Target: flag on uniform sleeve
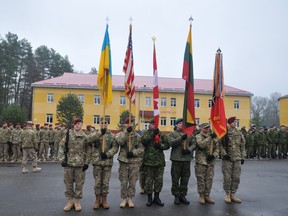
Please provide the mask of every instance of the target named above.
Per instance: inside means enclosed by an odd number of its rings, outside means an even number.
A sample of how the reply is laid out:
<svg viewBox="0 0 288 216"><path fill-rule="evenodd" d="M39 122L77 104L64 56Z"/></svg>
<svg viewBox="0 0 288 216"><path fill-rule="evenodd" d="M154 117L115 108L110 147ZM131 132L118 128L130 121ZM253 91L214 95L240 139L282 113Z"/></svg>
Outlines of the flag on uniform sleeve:
<svg viewBox="0 0 288 216"><path fill-rule="evenodd" d="M129 30L128 45L127 47L126 54L124 62L123 71L125 74L124 87L125 85L125 93L127 97L131 100L132 104L135 104L136 97L135 95L134 76L134 63L133 56L132 37L132 26L130 23Z"/></svg>
<svg viewBox="0 0 288 216"><path fill-rule="evenodd" d="M224 101L224 84L223 63L223 56L220 49L218 49L216 54L215 61L214 73L213 82L213 88L212 105L210 115L210 120L212 127L212 129L216 134L219 139L223 137L226 133L226 119Z"/></svg>
<svg viewBox="0 0 288 216"><path fill-rule="evenodd" d="M100 62L99 67L97 80L97 84L104 97L104 104L108 104L112 102L112 74L111 55L110 42L108 30L108 24L106 24L106 29L103 43L101 53Z"/></svg>
<svg viewBox="0 0 288 216"><path fill-rule="evenodd" d="M183 116L183 129L182 127L183 132L188 133L186 134L192 135L194 131L195 127L195 118L194 97L194 80L193 69L192 48L192 26L190 23L190 26L187 41L184 55L184 59L182 77L185 81L185 93L184 97Z"/></svg>
<svg viewBox="0 0 288 216"><path fill-rule="evenodd" d="M156 54L155 43L154 41L153 50L153 79L154 77L153 84L153 97L154 115L154 120L155 128L158 128L159 126L159 106L158 108L159 101L159 97L158 80L158 76L157 65ZM157 135L154 138L154 142L157 143L160 141L160 138L157 133Z"/></svg>

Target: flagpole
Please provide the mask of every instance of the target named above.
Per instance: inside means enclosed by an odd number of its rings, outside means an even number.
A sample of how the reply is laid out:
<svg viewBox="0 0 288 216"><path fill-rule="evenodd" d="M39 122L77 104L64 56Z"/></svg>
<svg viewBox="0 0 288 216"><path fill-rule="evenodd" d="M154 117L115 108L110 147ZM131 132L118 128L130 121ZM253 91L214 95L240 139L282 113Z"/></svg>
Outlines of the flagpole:
<svg viewBox="0 0 288 216"><path fill-rule="evenodd" d="M106 112L105 114L106 108L106 93L105 95L107 83L106 84L107 79L106 81L107 77L107 69L105 69L104 72L104 88L103 88L104 90L102 94L103 96L104 107L103 108L103 119L104 127L106 127L106 123L105 125L106 120L105 116ZM105 144L106 138L105 134L103 134L102 137L102 139L101 152L104 153L106 142Z"/></svg>

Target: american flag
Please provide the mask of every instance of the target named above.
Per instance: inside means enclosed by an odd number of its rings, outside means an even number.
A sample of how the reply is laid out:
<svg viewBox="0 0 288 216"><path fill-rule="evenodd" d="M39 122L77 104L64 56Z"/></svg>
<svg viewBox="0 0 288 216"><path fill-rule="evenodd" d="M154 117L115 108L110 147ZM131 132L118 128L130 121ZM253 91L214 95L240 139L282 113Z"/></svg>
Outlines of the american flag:
<svg viewBox="0 0 288 216"><path fill-rule="evenodd" d="M125 93L128 98L130 98L132 103L135 104L136 97L135 93L134 78L134 68L132 43L132 26L130 23L130 30L129 34L128 43L126 54L124 62L123 71L125 74L125 78L124 82L125 88Z"/></svg>

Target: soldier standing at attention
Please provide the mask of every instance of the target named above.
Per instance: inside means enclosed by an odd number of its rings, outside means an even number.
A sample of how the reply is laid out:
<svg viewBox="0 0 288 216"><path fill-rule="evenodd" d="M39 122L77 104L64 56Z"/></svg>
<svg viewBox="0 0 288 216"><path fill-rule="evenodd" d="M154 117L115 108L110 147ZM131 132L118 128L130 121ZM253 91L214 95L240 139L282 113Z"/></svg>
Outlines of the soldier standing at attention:
<svg viewBox="0 0 288 216"><path fill-rule="evenodd" d="M36 134L34 130L32 128L32 123L28 122L26 125L26 129L24 130L23 131L20 136L21 144L23 154L22 165L22 173L28 173L29 171L27 167L28 161L28 159L31 159L32 161L33 172L40 172L42 168L38 167L37 166L37 152L38 148L36 138Z"/></svg>
<svg viewBox="0 0 288 216"><path fill-rule="evenodd" d="M66 132L66 136L61 140L60 145L59 153L62 167L64 167L64 174L65 194L66 198L67 196L68 201L65 207L64 206L64 211L70 211L74 206L76 212L81 211L80 199L82 199L82 191L85 180L85 172L88 168L88 162L87 155L89 155L90 149L88 145L87 138L85 134L82 130L82 121L79 117L74 120L74 128L70 130L68 135Z"/></svg>
<svg viewBox="0 0 288 216"><path fill-rule="evenodd" d="M118 151L118 146L115 140L115 136L108 128L108 122L102 119L101 117L100 122L100 130L90 134L87 138L89 143L93 145L91 153L89 156L89 163L91 160L93 167L93 174L95 181L94 191L96 198L95 204L93 205L93 209L96 210L101 206L105 209L109 209L109 205L107 201L107 195L109 192L109 185L113 163L113 157Z"/></svg>
<svg viewBox="0 0 288 216"><path fill-rule="evenodd" d="M48 123L45 123L43 129L39 131L40 138L40 142L39 159L42 161L46 161L46 159L48 159L49 142L49 135L50 135L48 127Z"/></svg>
<svg viewBox="0 0 288 216"><path fill-rule="evenodd" d="M59 161L59 144L61 141L63 137L63 132L61 128L59 123L57 123L55 124L54 135L54 159L55 161Z"/></svg>
<svg viewBox="0 0 288 216"><path fill-rule="evenodd" d="M53 126L51 123L49 126L49 142L50 154L49 158L52 159L54 159L54 136L55 130L54 132Z"/></svg>
<svg viewBox="0 0 288 216"><path fill-rule="evenodd" d="M2 128L0 128L0 162L7 162L8 156L8 143L10 140L11 131L10 128L7 127L7 123L5 122L2 123Z"/></svg>
<svg viewBox="0 0 288 216"><path fill-rule="evenodd" d="M172 148L170 158L172 162L171 169L172 185L171 192L175 197L174 204L179 205L181 202L187 205L191 203L186 199L186 197L188 190L188 184L191 173L190 170L190 165L192 158L192 154L195 149L196 145L195 136L189 136L182 131L183 122L182 118L176 120L176 127L174 131L169 134L169 143Z"/></svg>
<svg viewBox="0 0 288 216"><path fill-rule="evenodd" d="M133 127L129 125L129 118L126 118L124 122L124 130L118 133L115 138L117 143L120 147L118 158L119 164L119 179L121 183L121 196L122 200L119 208L125 208L128 202L129 208L134 208L134 204L131 198L135 196L136 187L136 183L138 179L139 175L139 158L141 158L144 150L143 146L140 141L140 135L134 131Z"/></svg>
<svg viewBox="0 0 288 216"><path fill-rule="evenodd" d="M223 185L224 191L226 192L225 201L227 203L231 203L231 201L237 203L241 203L240 199L236 197L235 193L237 192L240 181L241 169L241 165L244 165L244 160L246 156L245 147L245 139L243 135L240 131L236 129L236 117L230 117L227 122L228 123L227 132L226 136L221 140L223 141L220 146L220 150L222 157L223 155L222 162L222 171L224 180Z"/></svg>
<svg viewBox="0 0 288 216"><path fill-rule="evenodd" d="M196 147L197 145L195 156L195 175L197 179L197 190L199 194L199 198L198 202L201 204L209 203L210 204L215 204L214 200L210 196L210 194L213 182L214 172L215 158L217 158L219 153L219 149L217 144L217 140L215 139L216 135L215 133L209 133L210 126L207 122L200 125L201 130L200 134L196 135ZM210 147L212 141L213 146L212 155L210 155Z"/></svg>
<svg viewBox="0 0 288 216"><path fill-rule="evenodd" d="M12 145L13 157L11 162L18 162L18 159L20 162L21 158L20 159L21 154L20 147L21 147L20 144L21 141L20 136L23 130L21 129L20 124L21 123L16 123L16 127L12 132ZM38 147L37 148L38 150Z"/></svg>

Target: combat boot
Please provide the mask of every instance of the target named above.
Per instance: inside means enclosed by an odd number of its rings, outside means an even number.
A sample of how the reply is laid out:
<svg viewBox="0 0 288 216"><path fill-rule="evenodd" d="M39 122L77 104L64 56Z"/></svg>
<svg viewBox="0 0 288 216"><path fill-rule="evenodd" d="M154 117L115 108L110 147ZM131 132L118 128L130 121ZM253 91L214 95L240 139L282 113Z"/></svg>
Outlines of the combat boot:
<svg viewBox="0 0 288 216"><path fill-rule="evenodd" d="M160 200L159 195L159 193L155 192L154 195L153 203L155 203L160 206L164 206L164 203Z"/></svg>
<svg viewBox="0 0 288 216"><path fill-rule="evenodd" d="M93 207L94 211L95 210L99 209L101 201L101 199L100 195L96 195L96 199L94 204Z"/></svg>
<svg viewBox="0 0 288 216"><path fill-rule="evenodd" d="M41 170L41 168L36 166L35 167L34 165L33 170L34 173L42 171Z"/></svg>
<svg viewBox="0 0 288 216"><path fill-rule="evenodd" d="M204 198L206 203L213 204L215 204L215 202L209 195L205 195Z"/></svg>
<svg viewBox="0 0 288 216"><path fill-rule="evenodd" d="M152 194L147 193L149 194L147 194L148 199L146 203L146 204L149 208L152 204Z"/></svg>
<svg viewBox="0 0 288 216"><path fill-rule="evenodd" d="M122 202L120 204L120 208L125 208L127 204L127 197L123 198L122 197Z"/></svg>
<svg viewBox="0 0 288 216"><path fill-rule="evenodd" d="M205 199L203 194L200 194L198 200L199 203L201 204L205 204Z"/></svg>
<svg viewBox="0 0 288 216"><path fill-rule="evenodd" d="M182 203L187 205L191 203L187 200L185 195L184 194L180 194L179 200L181 201L179 202L183 202Z"/></svg>
<svg viewBox="0 0 288 216"><path fill-rule="evenodd" d="M68 201L64 208L64 211L67 212L71 210L74 206L74 203L73 198L68 198Z"/></svg>
<svg viewBox="0 0 288 216"><path fill-rule="evenodd" d="M230 204L231 202L230 192L226 193L226 194L224 199L226 203Z"/></svg>
<svg viewBox="0 0 288 216"><path fill-rule="evenodd" d="M77 212L81 211L82 208L81 207L80 200L79 199L75 199L74 203L75 211Z"/></svg>
<svg viewBox="0 0 288 216"><path fill-rule="evenodd" d="M180 203L179 195L177 195L179 194L175 195L174 204L179 205Z"/></svg>
<svg viewBox="0 0 288 216"><path fill-rule="evenodd" d="M107 202L107 195L105 194L106 195L102 195L102 205L104 209L109 209L109 204Z"/></svg>
<svg viewBox="0 0 288 216"><path fill-rule="evenodd" d="M230 197L232 202L239 203L241 203L241 200L237 197L235 197L237 196L233 193L232 192Z"/></svg>
<svg viewBox="0 0 288 216"><path fill-rule="evenodd" d="M131 197L128 197L128 204L129 208L134 208L135 206L133 202Z"/></svg>
<svg viewBox="0 0 288 216"><path fill-rule="evenodd" d="M23 166L22 169L22 173L24 174L29 172L29 171L26 166Z"/></svg>

